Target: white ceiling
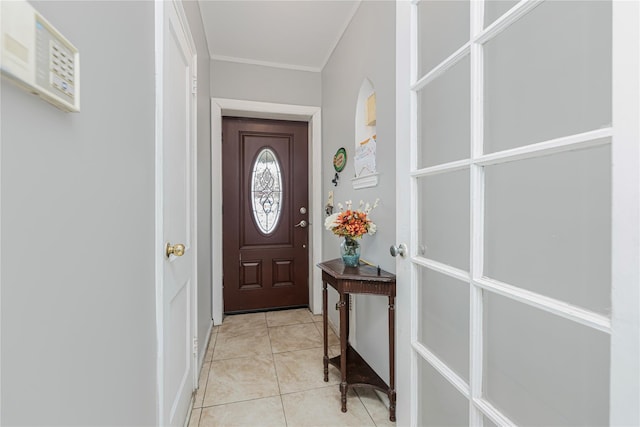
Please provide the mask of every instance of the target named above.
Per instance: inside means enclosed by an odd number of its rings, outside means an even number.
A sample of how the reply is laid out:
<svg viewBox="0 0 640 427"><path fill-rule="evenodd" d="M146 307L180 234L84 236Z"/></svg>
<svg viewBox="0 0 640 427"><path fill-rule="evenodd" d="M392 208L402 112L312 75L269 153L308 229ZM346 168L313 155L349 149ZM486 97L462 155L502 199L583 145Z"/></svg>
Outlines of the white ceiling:
<svg viewBox="0 0 640 427"><path fill-rule="evenodd" d="M309 71L321 71L360 4L360 0L287 0L283 1L265 0L199 0L207 40L211 58L215 59Z"/></svg>

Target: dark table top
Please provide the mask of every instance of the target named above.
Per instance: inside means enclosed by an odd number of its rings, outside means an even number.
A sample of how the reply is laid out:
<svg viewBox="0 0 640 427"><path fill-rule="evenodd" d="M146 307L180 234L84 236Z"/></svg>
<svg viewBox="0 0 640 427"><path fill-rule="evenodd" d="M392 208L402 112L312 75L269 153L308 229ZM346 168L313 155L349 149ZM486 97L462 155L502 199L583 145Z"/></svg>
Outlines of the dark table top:
<svg viewBox="0 0 640 427"><path fill-rule="evenodd" d="M320 269L337 279L344 280L352 280L378 282L395 282L397 276L384 270L380 270L380 275L377 267L361 263L358 267L346 267L341 258L331 260L322 262L317 265Z"/></svg>

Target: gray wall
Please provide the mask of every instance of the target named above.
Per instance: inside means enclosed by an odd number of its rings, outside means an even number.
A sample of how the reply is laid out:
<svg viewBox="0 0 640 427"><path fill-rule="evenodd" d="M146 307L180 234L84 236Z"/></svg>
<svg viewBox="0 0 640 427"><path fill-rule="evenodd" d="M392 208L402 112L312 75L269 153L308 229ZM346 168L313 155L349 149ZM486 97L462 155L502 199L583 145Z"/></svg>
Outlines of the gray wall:
<svg viewBox="0 0 640 427"><path fill-rule="evenodd" d="M211 97L300 105L319 106L321 102L321 78L320 73L262 66L215 60L211 62Z"/></svg>
<svg viewBox="0 0 640 427"><path fill-rule="evenodd" d="M197 151L198 155L197 166L197 195L198 259L198 340L200 344L198 360L202 360L206 350L207 334L212 325L211 262L211 125L210 98L210 62L199 5L196 0L190 0L183 3L190 27L191 32L197 48L198 77L197 112Z"/></svg>
<svg viewBox="0 0 640 427"><path fill-rule="evenodd" d="M361 200L372 202L380 197L380 206L370 214L379 228L375 236L364 236L361 242L363 258L380 265L384 270L395 272L395 260L389 254L389 246L395 243L395 196L396 190L395 165L395 4L392 0L362 3L322 73L323 143L323 192L325 201L328 190L333 190L335 203L351 200L357 203ZM354 190L351 181L354 174L353 161L355 137L355 115L358 93L365 78L369 78L375 87L377 100L377 169L380 174L378 187ZM387 298L371 296L357 296L357 349L383 379L388 380ZM330 181L334 174L332 160L336 150L344 146L348 155L348 161L337 188ZM324 239L323 260L339 257L339 239L328 231L323 234ZM331 309L329 313L334 324L340 325L336 311ZM329 307L335 306L336 294L332 293Z"/></svg>
<svg viewBox="0 0 640 427"><path fill-rule="evenodd" d="M66 113L2 80L1 86L2 148L1 275L2 289L1 315L2 425L151 425L156 423L154 237L154 3L150 2L71 2L47 1L32 4L79 49L81 57L81 113Z"/></svg>

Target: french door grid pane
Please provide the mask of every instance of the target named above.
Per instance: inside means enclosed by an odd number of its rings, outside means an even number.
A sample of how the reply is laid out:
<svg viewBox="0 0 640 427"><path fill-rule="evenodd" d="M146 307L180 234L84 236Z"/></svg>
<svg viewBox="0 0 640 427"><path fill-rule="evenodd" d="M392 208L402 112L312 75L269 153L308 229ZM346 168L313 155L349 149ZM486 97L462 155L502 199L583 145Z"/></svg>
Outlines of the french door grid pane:
<svg viewBox="0 0 640 427"><path fill-rule="evenodd" d="M520 2L508 12L484 29L484 3L472 1L470 25L471 40L425 74L418 75L417 27L413 33L412 47L411 124L411 153L416 154L418 150L417 130L420 124L417 109L418 92L426 87L468 55L471 60L471 127L470 158L432 166L418 170L415 155L411 156L412 193L416 194L418 178L470 168L470 242L470 269L468 273L419 256L412 258L412 326L411 330L412 348L412 371L416 373L418 358L428 362L469 400L469 420L471 425L481 425L484 417L497 424L514 424L507 417L483 398L483 292L495 292L479 285L479 280L483 280L485 177L484 168L492 163L491 159L501 162L533 158L571 149L600 145L603 138L611 135L611 128L600 129L580 135L569 135L556 141L545 141L516 150L507 150L484 155L483 145L484 101L483 49L485 44L517 21L540 4L538 0ZM468 280L470 296L470 380L468 385L462 380L443 362L417 342L417 290L416 269L419 265L459 279ZM602 316L594 317L587 322L560 315L565 318L602 331L611 327ZM417 1L412 4L412 26L418 26ZM416 225L419 208L415 202L412 208L412 227ZM417 398L418 387L415 375L412 380L412 399ZM553 301L545 311L558 315ZM412 406L414 421L418 402L414 400ZM510 295L513 299L522 301L521 296ZM546 304L541 299L536 304ZM501 294L509 297L508 291Z"/></svg>

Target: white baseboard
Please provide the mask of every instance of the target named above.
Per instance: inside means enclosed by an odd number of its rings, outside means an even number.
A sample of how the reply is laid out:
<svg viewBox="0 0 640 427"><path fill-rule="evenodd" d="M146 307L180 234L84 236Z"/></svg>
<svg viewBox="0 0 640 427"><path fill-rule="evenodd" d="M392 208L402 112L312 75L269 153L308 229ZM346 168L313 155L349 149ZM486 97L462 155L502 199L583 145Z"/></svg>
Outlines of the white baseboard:
<svg viewBox="0 0 640 427"><path fill-rule="evenodd" d="M206 341L203 345L198 344L198 352L197 367L197 371L200 372L204 361L204 357L206 356L207 349L211 339L211 333L214 325L212 319L207 330Z"/></svg>

